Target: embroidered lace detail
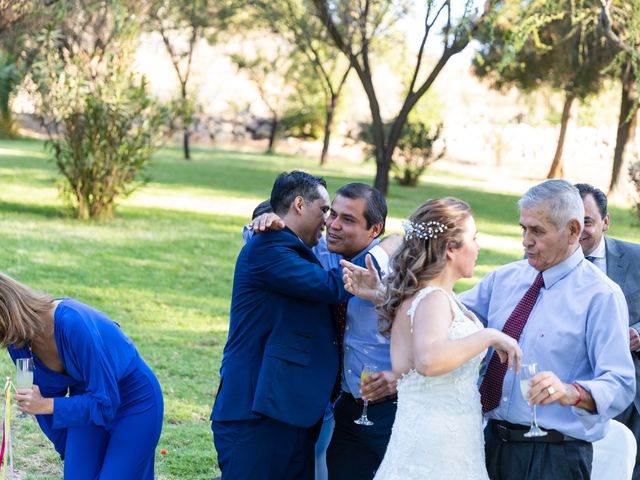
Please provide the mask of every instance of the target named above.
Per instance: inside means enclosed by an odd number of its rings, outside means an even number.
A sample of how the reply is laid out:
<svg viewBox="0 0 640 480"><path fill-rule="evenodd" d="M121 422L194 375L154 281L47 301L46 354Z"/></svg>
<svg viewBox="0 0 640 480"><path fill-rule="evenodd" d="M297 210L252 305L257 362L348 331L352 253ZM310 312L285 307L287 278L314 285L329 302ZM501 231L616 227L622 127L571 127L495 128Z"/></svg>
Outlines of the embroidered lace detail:
<svg viewBox="0 0 640 480"><path fill-rule="evenodd" d="M375 480L488 480L485 464L481 406L477 383L480 363L486 352L482 352L456 369L440 376L426 377L411 369L398 382L398 407L390 441L384 459L375 476ZM483 328L481 322L455 299L449 296L454 317L448 332L448 339L456 340L472 334ZM443 290L436 287L427 287L417 293L408 312L412 326L417 306L428 294L436 290Z"/></svg>

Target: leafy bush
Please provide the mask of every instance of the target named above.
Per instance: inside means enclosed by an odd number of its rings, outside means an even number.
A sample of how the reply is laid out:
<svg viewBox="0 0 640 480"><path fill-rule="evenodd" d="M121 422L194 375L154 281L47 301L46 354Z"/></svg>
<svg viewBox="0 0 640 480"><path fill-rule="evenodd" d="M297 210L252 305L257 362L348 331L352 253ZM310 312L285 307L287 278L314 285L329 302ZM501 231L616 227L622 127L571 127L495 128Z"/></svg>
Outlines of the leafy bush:
<svg viewBox="0 0 640 480"><path fill-rule="evenodd" d="M79 219L109 219L113 217L116 198L126 196L147 180L141 175L158 143L158 136L167 120L166 110L158 107L147 94L145 82L141 81L136 85L130 83L128 87L114 98L111 94L114 86L108 82L98 87L96 93L84 96L78 108L62 119L60 137L50 140L49 144L53 150L57 166L66 180L63 190L74 206Z"/></svg>
<svg viewBox="0 0 640 480"><path fill-rule="evenodd" d="M443 146L437 153L435 150L436 142L439 140L442 128L442 123L433 127L420 122L407 122L405 125L396 149L393 155L392 172L396 180L400 185L413 187L416 186L420 177L431 164L445 155L446 150Z"/></svg>
<svg viewBox="0 0 640 480"><path fill-rule="evenodd" d="M153 152L159 145L166 132L165 126L169 124L169 109L161 105L148 94L145 80L135 75L132 70L135 44L126 36L119 37L114 32L109 44L110 50L105 51L99 37L90 49L81 42L84 37L47 29L38 37L39 51L30 74L39 101L38 112L49 135L48 146L52 149L58 169L65 179L62 191L80 219L109 219L113 217L116 200L131 193L145 181L143 174ZM75 38L79 48L71 48L68 43ZM95 11L96 21L100 26L100 11ZM119 25L129 18L124 11Z"/></svg>

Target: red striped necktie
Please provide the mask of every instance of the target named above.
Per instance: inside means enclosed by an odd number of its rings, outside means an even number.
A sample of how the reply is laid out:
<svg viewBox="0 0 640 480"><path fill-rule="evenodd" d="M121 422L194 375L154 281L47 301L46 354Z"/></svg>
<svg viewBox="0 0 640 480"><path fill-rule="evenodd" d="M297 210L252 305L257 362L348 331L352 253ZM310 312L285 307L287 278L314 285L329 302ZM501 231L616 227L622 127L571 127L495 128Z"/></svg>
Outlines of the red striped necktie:
<svg viewBox="0 0 640 480"><path fill-rule="evenodd" d="M484 376L480 389L482 407L483 413L493 410L499 405L505 375L508 367L507 363L501 363L498 354L494 351ZM544 284L542 272L539 272L535 280L515 308L507 320L502 330L506 334L518 341L531 312L535 304L541 288Z"/></svg>

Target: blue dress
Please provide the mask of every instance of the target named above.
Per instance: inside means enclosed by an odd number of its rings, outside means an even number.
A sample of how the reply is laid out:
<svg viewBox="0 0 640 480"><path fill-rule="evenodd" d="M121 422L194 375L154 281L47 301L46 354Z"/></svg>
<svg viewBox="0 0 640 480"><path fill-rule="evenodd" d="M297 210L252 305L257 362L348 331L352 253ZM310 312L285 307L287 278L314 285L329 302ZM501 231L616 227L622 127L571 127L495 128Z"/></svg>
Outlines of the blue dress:
<svg viewBox="0 0 640 480"><path fill-rule="evenodd" d="M17 358L34 357L34 384L38 386L43 397L54 397L54 414L36 416L39 425L64 460L64 477L69 480L112 479L153 480L155 451L161 433L163 412L162 392L157 378L138 353L133 343L122 331L119 326L104 314L72 299L63 299L57 306L54 316L54 335L60 359L64 368L64 373L55 372L34 356L27 345L21 348L9 347L8 351L14 362Z"/></svg>

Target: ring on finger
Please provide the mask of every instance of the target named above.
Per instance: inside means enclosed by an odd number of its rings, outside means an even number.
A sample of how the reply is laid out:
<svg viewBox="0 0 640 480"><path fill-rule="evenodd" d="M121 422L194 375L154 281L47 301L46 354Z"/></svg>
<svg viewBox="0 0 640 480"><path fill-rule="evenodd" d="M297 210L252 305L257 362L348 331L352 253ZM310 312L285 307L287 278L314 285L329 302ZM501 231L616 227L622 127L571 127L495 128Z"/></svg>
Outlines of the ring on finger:
<svg viewBox="0 0 640 480"><path fill-rule="evenodd" d="M551 386L547 388L547 391L549 395L550 396L557 392L556 391L554 387L552 386Z"/></svg>

